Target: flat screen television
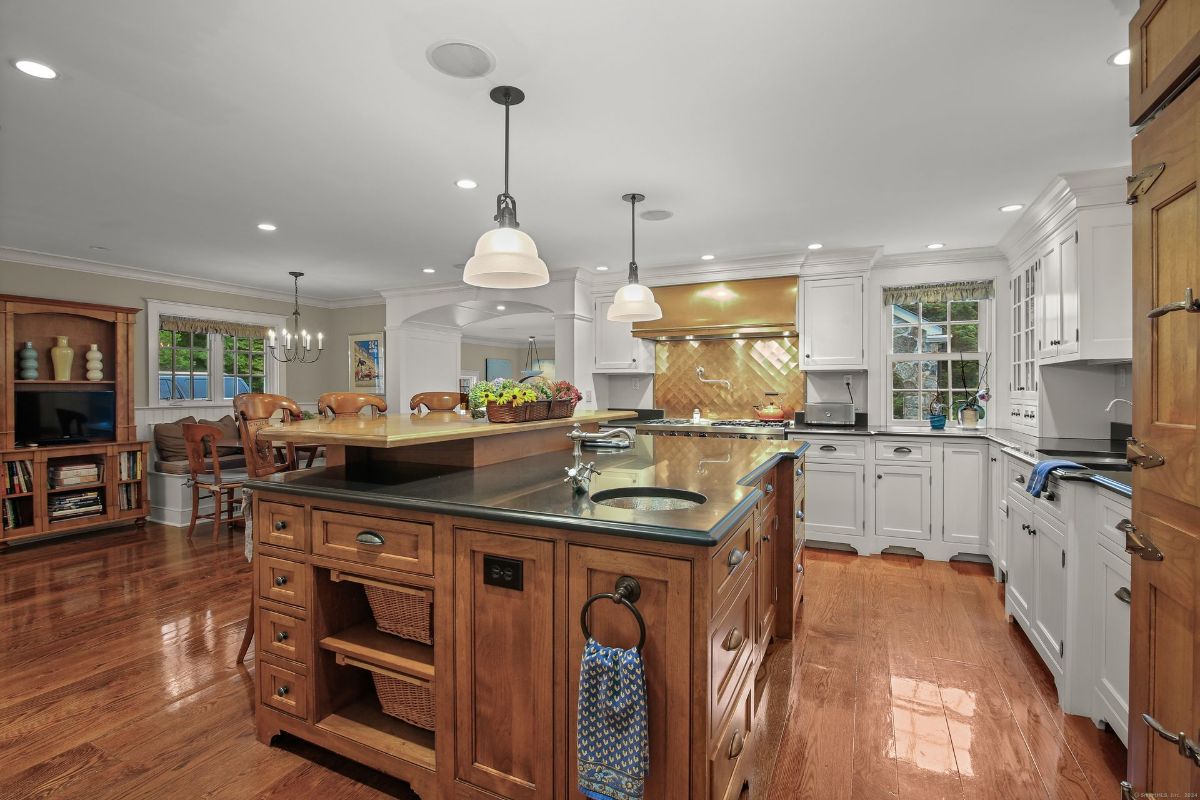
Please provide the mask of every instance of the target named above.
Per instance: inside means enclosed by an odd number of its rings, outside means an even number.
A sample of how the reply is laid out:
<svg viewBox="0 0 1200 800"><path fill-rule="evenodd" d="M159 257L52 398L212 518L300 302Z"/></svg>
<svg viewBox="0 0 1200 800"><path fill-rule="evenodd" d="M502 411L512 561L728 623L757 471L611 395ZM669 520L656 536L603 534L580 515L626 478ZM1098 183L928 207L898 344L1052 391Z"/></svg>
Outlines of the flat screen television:
<svg viewBox="0 0 1200 800"><path fill-rule="evenodd" d="M19 391L15 393L15 435L18 443L46 445L109 441L115 440L115 391L73 391L45 390L41 391Z"/></svg>

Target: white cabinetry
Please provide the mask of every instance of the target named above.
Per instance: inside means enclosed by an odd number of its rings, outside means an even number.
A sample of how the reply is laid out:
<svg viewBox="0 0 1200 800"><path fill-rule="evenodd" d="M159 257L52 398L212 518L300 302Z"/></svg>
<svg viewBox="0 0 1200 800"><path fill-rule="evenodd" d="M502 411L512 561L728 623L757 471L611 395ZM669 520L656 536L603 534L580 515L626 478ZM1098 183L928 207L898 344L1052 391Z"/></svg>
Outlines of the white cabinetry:
<svg viewBox="0 0 1200 800"><path fill-rule="evenodd" d="M947 442L943 444L942 518L942 542L979 547L987 542L990 518L990 510L988 486L991 475L989 467L989 445L985 442Z"/></svg>
<svg viewBox="0 0 1200 800"><path fill-rule="evenodd" d="M1030 507L1010 498L1008 505L1007 580L1005 587L1005 608L1027 632L1032 630L1034 583L1034 546L1032 534L1032 511Z"/></svg>
<svg viewBox="0 0 1200 800"><path fill-rule="evenodd" d="M810 449L806 464L805 534L808 539L817 538L846 544L846 536L860 543L865 534L865 464L861 462L834 462L814 461L818 453Z"/></svg>
<svg viewBox="0 0 1200 800"><path fill-rule="evenodd" d="M1107 722L1122 741L1127 743L1128 721L1131 580L1130 555L1123 550L1123 532L1117 527L1123 519L1129 519L1131 507L1129 501L1102 490L1096 490L1096 500L1088 504L1094 515L1090 528L1093 535L1089 546L1094 556L1090 577L1083 582L1091 594L1086 605L1093 613L1092 623L1093 639L1091 658L1086 661L1094 667L1091 676L1091 717L1099 724Z"/></svg>
<svg viewBox="0 0 1200 800"><path fill-rule="evenodd" d="M632 324L628 322L615 322L607 320L607 313L614 301L610 298L596 300L594 311L594 371L600 373L654 373L654 342L632 336Z"/></svg>
<svg viewBox="0 0 1200 800"><path fill-rule="evenodd" d="M998 444L992 443L989 448L990 479L989 504L989 554L993 563L996 580L1001 580L1002 573L1007 570L1008 513L1007 498L1004 486L1004 467L1006 458Z"/></svg>
<svg viewBox="0 0 1200 800"><path fill-rule="evenodd" d="M875 535L880 537L927 541L931 539L932 529L930 501L931 474L929 465L913 465L878 462L876 466L875 501Z"/></svg>
<svg viewBox="0 0 1200 800"><path fill-rule="evenodd" d="M1035 510L1031 539L1033 544L1033 569L1034 575L1033 616L1034 642L1054 673L1062 675L1066 635L1066 534L1049 515L1038 514Z"/></svg>
<svg viewBox="0 0 1200 800"><path fill-rule="evenodd" d="M866 369L865 340L864 275L801 278L799 305L802 363L804 370L841 369Z"/></svg>

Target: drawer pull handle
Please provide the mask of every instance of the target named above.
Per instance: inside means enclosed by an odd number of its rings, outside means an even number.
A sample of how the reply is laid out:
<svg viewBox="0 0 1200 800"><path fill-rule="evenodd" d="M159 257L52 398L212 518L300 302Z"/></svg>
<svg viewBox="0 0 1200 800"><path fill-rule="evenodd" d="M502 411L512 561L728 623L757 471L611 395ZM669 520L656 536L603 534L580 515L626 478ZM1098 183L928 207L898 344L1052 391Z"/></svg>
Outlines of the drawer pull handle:
<svg viewBox="0 0 1200 800"><path fill-rule="evenodd" d="M288 526L287 520L277 520L274 524L274 530L280 532L286 530Z"/></svg>
<svg viewBox="0 0 1200 800"><path fill-rule="evenodd" d="M382 546L385 542L384 538L374 531L365 530L359 532L355 538L358 543L373 546Z"/></svg>
<svg viewBox="0 0 1200 800"><path fill-rule="evenodd" d="M894 448L893 453L896 454L912 454L912 448L905 446Z"/></svg>
<svg viewBox="0 0 1200 800"><path fill-rule="evenodd" d="M730 572L734 571L744 560L746 555L746 551L740 550L735 548L729 554L727 562Z"/></svg>
<svg viewBox="0 0 1200 800"><path fill-rule="evenodd" d="M795 471L795 476L798 477L803 477L804 473L803 469L799 468L798 467Z"/></svg>
<svg viewBox="0 0 1200 800"><path fill-rule="evenodd" d="M738 758L744 750L744 738L741 731L736 731L730 743L728 750L728 758L731 760Z"/></svg>
<svg viewBox="0 0 1200 800"><path fill-rule="evenodd" d="M797 510L796 513L796 519L801 520L805 519L804 518L804 511L802 510Z"/></svg>
<svg viewBox="0 0 1200 800"><path fill-rule="evenodd" d="M1042 497L1049 502L1053 502L1057 500L1057 494L1051 490L1042 493Z"/></svg>
<svg viewBox="0 0 1200 800"><path fill-rule="evenodd" d="M795 570L797 574L804 574L804 565L798 562L795 566Z"/></svg>
<svg viewBox="0 0 1200 800"><path fill-rule="evenodd" d="M287 631L281 631L276 635L277 642L282 643L289 639L289 635Z"/></svg>
<svg viewBox="0 0 1200 800"><path fill-rule="evenodd" d="M1131 593L1129 588L1125 587L1121 587L1114 593L1114 597L1123 603L1128 605L1131 604Z"/></svg>
<svg viewBox="0 0 1200 800"><path fill-rule="evenodd" d="M838 447L831 445L824 445L820 447L820 451L827 452L836 452Z"/></svg>
<svg viewBox="0 0 1200 800"><path fill-rule="evenodd" d="M745 637L737 627L731 629L723 640L721 646L723 650L731 652L736 650L745 642Z"/></svg>
<svg viewBox="0 0 1200 800"><path fill-rule="evenodd" d="M282 587L286 585L288 581L286 576L280 575L274 579L275 586Z"/></svg>
<svg viewBox="0 0 1200 800"><path fill-rule="evenodd" d="M1025 476L1019 474L1014 478L1014 482L1020 485L1024 485L1026 482Z"/></svg>
<svg viewBox="0 0 1200 800"><path fill-rule="evenodd" d="M277 695L282 698L287 696L289 694L290 690L288 686L284 685L285 686L280 686L277 690Z"/></svg>
<svg viewBox="0 0 1200 800"><path fill-rule="evenodd" d="M772 483L767 483L764 488L765 494L769 495L774 493L774 487Z"/></svg>

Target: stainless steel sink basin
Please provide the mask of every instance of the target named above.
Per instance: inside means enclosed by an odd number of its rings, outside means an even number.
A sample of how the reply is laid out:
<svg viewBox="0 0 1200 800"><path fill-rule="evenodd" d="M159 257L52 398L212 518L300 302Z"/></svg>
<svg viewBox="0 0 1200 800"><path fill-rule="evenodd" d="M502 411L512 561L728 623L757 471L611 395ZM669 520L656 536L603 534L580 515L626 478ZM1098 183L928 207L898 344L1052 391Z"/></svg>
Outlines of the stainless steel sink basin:
<svg viewBox="0 0 1200 800"><path fill-rule="evenodd" d="M705 503L707 499L704 495L690 491L670 488L648 487L625 487L598 491L590 497L595 504L617 508L641 511L659 511L682 510L695 507Z"/></svg>

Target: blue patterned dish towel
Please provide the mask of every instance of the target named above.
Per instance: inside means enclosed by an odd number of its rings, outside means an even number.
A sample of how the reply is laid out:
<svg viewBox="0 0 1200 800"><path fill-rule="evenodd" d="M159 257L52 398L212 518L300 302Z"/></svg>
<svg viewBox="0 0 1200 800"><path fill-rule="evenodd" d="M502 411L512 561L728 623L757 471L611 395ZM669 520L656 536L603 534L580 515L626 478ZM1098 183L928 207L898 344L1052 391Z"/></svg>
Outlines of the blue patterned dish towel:
<svg viewBox="0 0 1200 800"><path fill-rule="evenodd" d="M1081 465L1070 460L1054 459L1039 461L1033 468L1025 490L1034 497L1039 497L1047 484L1050 472L1056 469L1086 469Z"/></svg>
<svg viewBox="0 0 1200 800"><path fill-rule="evenodd" d="M606 647L589 638L586 643L581 663L577 717L578 787L584 795L595 800L642 800L649 763L647 700L644 664L638 650Z"/></svg>

